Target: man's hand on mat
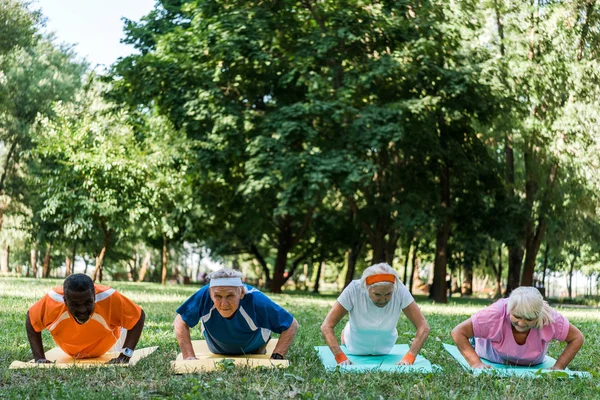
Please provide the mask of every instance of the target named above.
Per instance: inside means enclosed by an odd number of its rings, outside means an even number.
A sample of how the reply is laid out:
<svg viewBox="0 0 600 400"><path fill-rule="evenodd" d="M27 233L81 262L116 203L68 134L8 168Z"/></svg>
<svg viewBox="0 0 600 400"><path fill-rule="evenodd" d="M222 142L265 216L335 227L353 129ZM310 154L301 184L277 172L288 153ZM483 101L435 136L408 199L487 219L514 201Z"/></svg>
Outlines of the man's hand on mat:
<svg viewBox="0 0 600 400"><path fill-rule="evenodd" d="M472 364L472 368L477 369L487 369L494 368L490 365L486 364L482 362L480 362L473 365Z"/></svg>
<svg viewBox="0 0 600 400"><path fill-rule="evenodd" d="M348 359L346 360L345 360L338 364L339 365L351 365L354 363L350 360Z"/></svg>
<svg viewBox="0 0 600 400"><path fill-rule="evenodd" d="M564 371L562 370L566 369L559 366L555 365L551 368L549 369L553 370Z"/></svg>
<svg viewBox="0 0 600 400"><path fill-rule="evenodd" d="M123 364L128 363L130 358L124 355L125 354L121 354L117 357L112 359L105 364Z"/></svg>
<svg viewBox="0 0 600 400"><path fill-rule="evenodd" d="M194 356L188 356L190 357L186 357L183 359L187 361L190 360L196 360L198 359Z"/></svg>
<svg viewBox="0 0 600 400"><path fill-rule="evenodd" d="M42 359L35 360L35 363L45 364L49 363L53 363L53 361L48 360L44 358Z"/></svg>

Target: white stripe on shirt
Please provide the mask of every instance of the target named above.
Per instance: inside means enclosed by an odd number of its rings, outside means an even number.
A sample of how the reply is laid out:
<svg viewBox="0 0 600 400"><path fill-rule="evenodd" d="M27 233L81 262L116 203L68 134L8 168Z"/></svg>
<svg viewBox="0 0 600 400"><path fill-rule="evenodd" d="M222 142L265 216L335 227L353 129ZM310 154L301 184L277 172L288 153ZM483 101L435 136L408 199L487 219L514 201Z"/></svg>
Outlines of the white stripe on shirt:
<svg viewBox="0 0 600 400"><path fill-rule="evenodd" d="M241 305L239 308L240 313L246 321L248 325L252 331L256 331L258 328L255 324L254 322L243 308Z"/></svg>
<svg viewBox="0 0 600 400"><path fill-rule="evenodd" d="M111 288L107 290L102 292L95 295L95 302L98 302L103 300L107 298L112 295L115 291L115 289Z"/></svg>

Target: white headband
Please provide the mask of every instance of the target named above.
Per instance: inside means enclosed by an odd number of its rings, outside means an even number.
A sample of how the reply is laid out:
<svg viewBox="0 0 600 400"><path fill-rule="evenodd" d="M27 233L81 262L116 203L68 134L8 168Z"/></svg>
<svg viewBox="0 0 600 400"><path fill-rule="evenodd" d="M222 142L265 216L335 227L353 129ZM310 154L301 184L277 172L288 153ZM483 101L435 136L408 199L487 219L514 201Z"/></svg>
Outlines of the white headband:
<svg viewBox="0 0 600 400"><path fill-rule="evenodd" d="M210 280L210 285L211 287L215 287L230 286L239 287L243 286L243 284L241 278L237 277L233 277L229 278L214 278Z"/></svg>

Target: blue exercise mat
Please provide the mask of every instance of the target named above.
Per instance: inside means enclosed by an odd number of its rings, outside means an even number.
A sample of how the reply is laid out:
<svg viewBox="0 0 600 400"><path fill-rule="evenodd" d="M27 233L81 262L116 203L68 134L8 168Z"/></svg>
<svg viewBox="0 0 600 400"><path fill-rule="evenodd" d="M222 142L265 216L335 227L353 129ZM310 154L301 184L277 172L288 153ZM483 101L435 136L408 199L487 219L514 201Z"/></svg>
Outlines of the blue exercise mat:
<svg viewBox="0 0 600 400"><path fill-rule="evenodd" d="M344 345L340 346L342 350L353 363L352 365L338 365L333 354L328 346L314 346L320 359L327 371L334 371L339 367L339 372L353 372L384 371L402 373L428 373L441 368L438 366L434 366L424 357L418 355L413 365L406 366L397 364L409 350L409 345L403 344L395 345L390 353L386 355L382 355L362 356L349 354L347 349Z"/></svg>
<svg viewBox="0 0 600 400"><path fill-rule="evenodd" d="M482 357L481 361L494 367L490 369L476 369L472 368L460 352L456 346L444 343L443 346L446 351L466 370L477 376L483 374L492 374L503 377L536 377L542 374L550 374L567 377L572 377L591 378L591 374L583 371L573 371L568 369L559 371L550 370L557 360L547 355L545 362L541 364L533 366L514 366L496 363L490 361Z"/></svg>

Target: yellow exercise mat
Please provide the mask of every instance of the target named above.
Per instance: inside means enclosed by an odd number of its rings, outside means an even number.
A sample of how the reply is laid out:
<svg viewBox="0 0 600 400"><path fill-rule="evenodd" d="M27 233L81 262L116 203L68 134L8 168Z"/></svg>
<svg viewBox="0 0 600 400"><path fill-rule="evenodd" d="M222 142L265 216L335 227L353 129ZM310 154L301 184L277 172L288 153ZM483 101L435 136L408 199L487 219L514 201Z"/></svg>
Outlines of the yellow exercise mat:
<svg viewBox="0 0 600 400"><path fill-rule="evenodd" d="M36 363L32 360L28 362L17 361L13 361L8 369L39 368L70 368L74 366L80 367L101 366L105 364L112 359L117 357L120 353L116 352L109 352L99 357L94 358L76 359L68 355L59 347L55 347L45 353L47 359L55 362L51 363ZM125 367L134 365L140 360L153 353L159 346L154 346L135 350L131 358L128 363L116 364L110 364L106 366L120 366Z"/></svg>
<svg viewBox="0 0 600 400"><path fill-rule="evenodd" d="M235 366L240 366L276 368L285 368L289 367L289 360L271 360L270 356L277 344L278 339L271 339L268 343L266 349L266 354L253 354L236 356L215 354L209 351L206 341L202 340L191 341L192 343L197 360L183 360L183 356L180 352L175 361L171 361L171 365L175 373L182 374L211 371L219 368L220 363L222 364L232 362Z"/></svg>

